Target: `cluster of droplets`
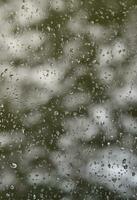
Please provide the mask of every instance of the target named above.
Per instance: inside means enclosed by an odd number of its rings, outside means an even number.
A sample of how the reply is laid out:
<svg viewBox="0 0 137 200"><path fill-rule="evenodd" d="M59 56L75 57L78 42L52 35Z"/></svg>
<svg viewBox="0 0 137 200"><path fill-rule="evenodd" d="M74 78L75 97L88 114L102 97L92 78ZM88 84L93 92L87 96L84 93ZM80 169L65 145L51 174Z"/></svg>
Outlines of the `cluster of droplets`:
<svg viewBox="0 0 137 200"><path fill-rule="evenodd" d="M132 114L136 115L136 111L134 107L137 97L136 74L137 64L137 59L134 52L131 48L136 42L134 35L136 31L133 19L137 17L134 13L129 17L129 21L124 28L125 31L113 24L107 26L103 25L103 19L107 22L115 17L118 23L119 17L115 15L115 6L111 9L112 0L107 4L108 14L104 13L102 9L97 10L95 1L88 1L87 4L83 1L73 0L69 2L61 0L43 0L37 1L31 0L20 2L14 0L7 3L8 4L1 3L0 14L1 19L0 26L2 30L0 37L0 49L2 50L0 56L0 99L1 103L0 110L0 146L2 150L0 162L1 162L1 177L2 183L0 187L1 192L5 187L10 189L10 191L19 191L20 193L15 192L16 198L26 192L28 199L60 199L64 200L79 199L101 199L105 197L109 200L109 193L118 195L122 198L135 197L135 187L137 183L136 170L136 145L137 140L136 135L137 123L136 119ZM124 4L118 4L118 9L125 9ZM6 194L7 198L11 196L12 192ZM32 188L28 191L27 186ZM105 6L102 1L101 6ZM135 58L131 60L131 55Z"/></svg>

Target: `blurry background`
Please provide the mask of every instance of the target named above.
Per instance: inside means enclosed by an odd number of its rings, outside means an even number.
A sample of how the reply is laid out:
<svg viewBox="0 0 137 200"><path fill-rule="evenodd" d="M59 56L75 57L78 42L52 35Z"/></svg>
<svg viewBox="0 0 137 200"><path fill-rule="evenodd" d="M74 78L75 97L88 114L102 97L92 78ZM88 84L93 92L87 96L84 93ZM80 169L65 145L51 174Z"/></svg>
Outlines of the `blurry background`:
<svg viewBox="0 0 137 200"><path fill-rule="evenodd" d="M113 200L129 200L137 199L137 0L131 0L33 0L0 0L0 7L0 200L7 200Z"/></svg>

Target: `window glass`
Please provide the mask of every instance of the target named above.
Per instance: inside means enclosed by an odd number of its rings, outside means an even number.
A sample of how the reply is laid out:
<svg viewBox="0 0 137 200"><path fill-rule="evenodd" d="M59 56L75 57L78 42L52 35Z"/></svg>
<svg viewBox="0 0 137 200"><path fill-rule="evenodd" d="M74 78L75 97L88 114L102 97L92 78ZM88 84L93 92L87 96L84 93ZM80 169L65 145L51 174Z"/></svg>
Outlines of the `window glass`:
<svg viewBox="0 0 137 200"><path fill-rule="evenodd" d="M137 0L131 0L36 0L0 0L0 200L132 200L137 199L137 49Z"/></svg>

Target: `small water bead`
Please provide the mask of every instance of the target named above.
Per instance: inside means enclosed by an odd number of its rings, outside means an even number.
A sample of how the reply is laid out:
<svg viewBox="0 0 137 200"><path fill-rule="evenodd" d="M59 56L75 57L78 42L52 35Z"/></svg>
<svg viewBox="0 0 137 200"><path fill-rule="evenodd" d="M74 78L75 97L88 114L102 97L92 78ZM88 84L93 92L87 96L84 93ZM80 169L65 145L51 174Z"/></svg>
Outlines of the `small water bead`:
<svg viewBox="0 0 137 200"><path fill-rule="evenodd" d="M10 194L8 193L6 193L6 197L10 197Z"/></svg>
<svg viewBox="0 0 137 200"><path fill-rule="evenodd" d="M12 163L11 162L10 167L14 169L17 168L17 164L16 163Z"/></svg>
<svg viewBox="0 0 137 200"><path fill-rule="evenodd" d="M14 189L14 185L10 185L10 189L13 190Z"/></svg>

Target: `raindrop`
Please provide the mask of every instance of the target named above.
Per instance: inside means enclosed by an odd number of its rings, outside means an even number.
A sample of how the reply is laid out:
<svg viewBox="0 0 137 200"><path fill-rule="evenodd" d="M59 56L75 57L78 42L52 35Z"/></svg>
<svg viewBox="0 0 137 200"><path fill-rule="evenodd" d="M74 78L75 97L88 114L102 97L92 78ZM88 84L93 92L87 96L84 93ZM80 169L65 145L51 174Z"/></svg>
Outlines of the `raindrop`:
<svg viewBox="0 0 137 200"><path fill-rule="evenodd" d="M11 162L10 167L14 169L17 168L17 164L16 163L12 163Z"/></svg>
<svg viewBox="0 0 137 200"><path fill-rule="evenodd" d="M14 185L10 185L10 189L13 190L14 189Z"/></svg>

